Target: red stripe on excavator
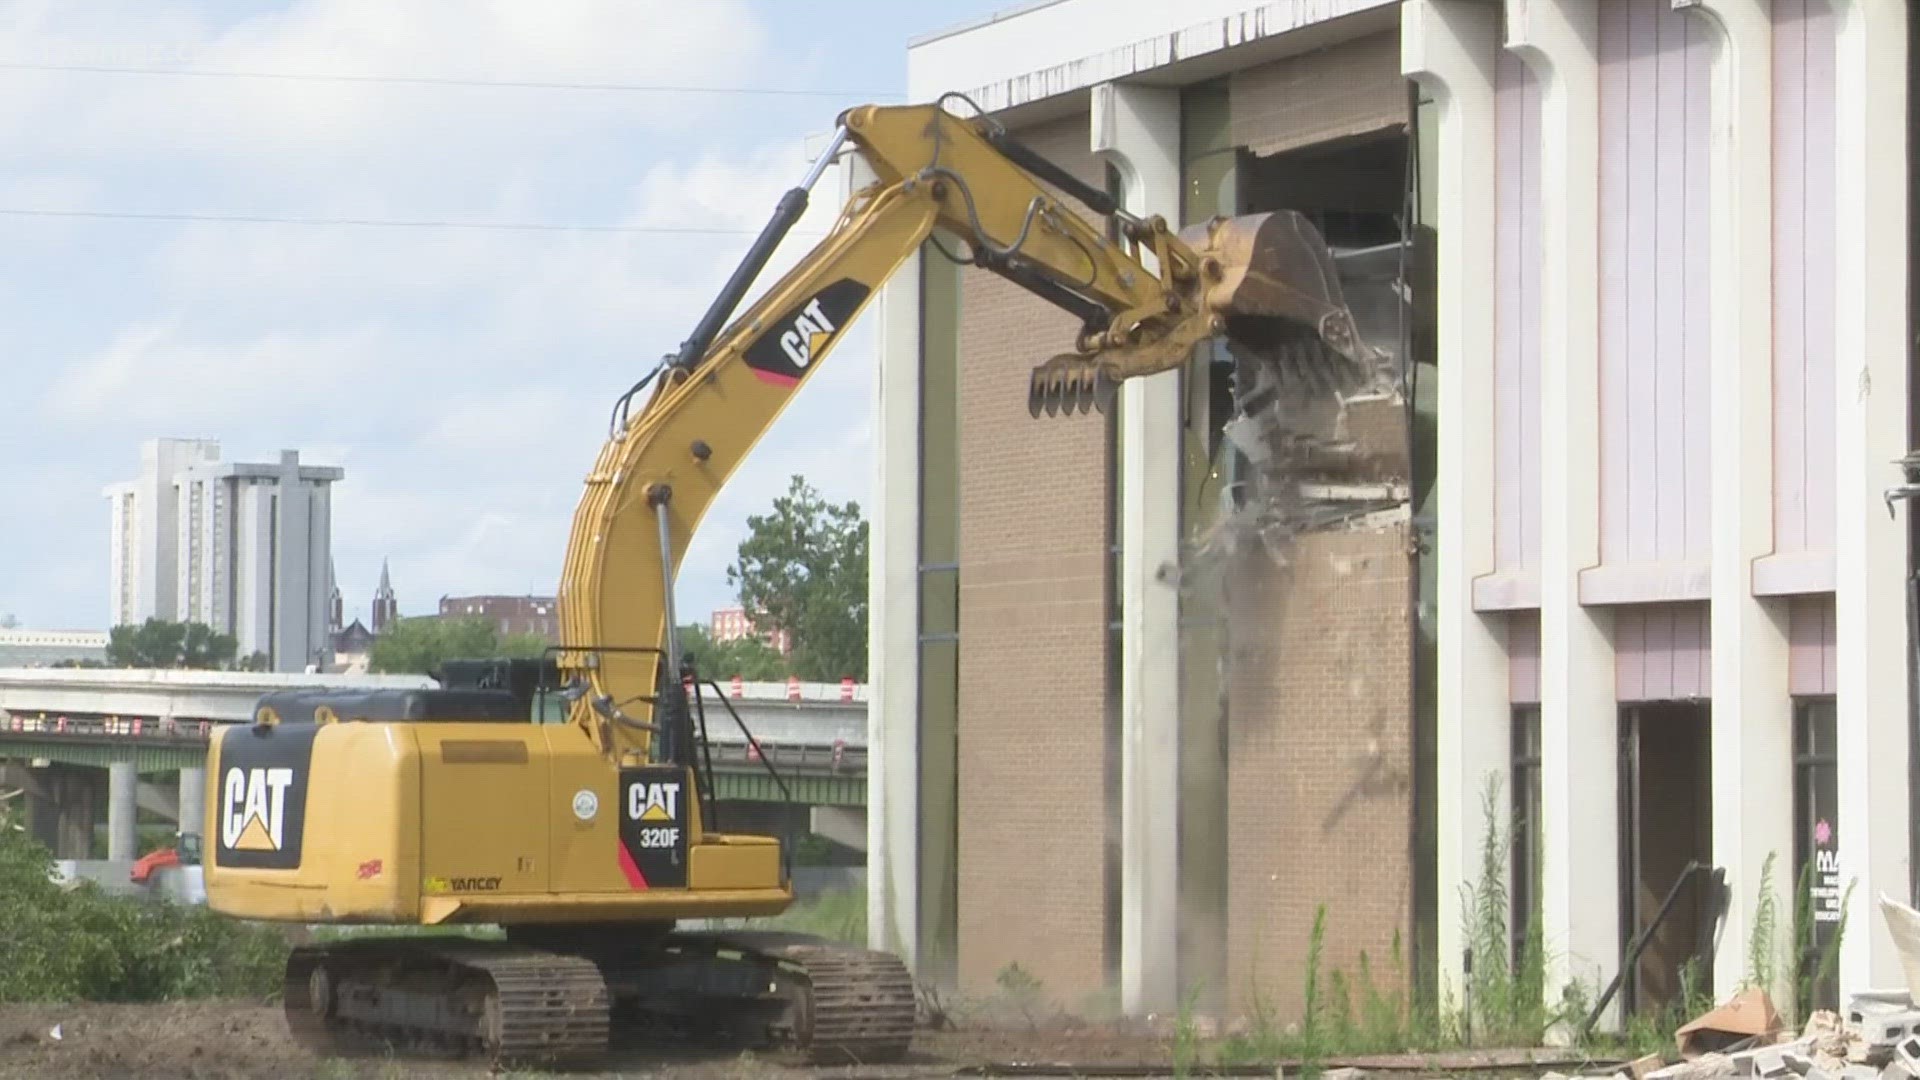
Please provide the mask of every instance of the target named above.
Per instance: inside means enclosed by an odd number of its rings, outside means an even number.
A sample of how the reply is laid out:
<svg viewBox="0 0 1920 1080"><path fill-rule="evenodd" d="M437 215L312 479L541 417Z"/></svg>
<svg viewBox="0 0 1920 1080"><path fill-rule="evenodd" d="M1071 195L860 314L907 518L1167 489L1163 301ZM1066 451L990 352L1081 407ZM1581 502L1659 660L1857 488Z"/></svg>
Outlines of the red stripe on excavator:
<svg viewBox="0 0 1920 1080"><path fill-rule="evenodd" d="M634 889L644 890L650 887L627 848L624 841L617 843L619 864L624 875Z"/></svg>
<svg viewBox="0 0 1920 1080"><path fill-rule="evenodd" d="M798 378L785 376L765 371L756 368L751 369L758 378L765 382L782 387L792 387L797 385Z"/></svg>

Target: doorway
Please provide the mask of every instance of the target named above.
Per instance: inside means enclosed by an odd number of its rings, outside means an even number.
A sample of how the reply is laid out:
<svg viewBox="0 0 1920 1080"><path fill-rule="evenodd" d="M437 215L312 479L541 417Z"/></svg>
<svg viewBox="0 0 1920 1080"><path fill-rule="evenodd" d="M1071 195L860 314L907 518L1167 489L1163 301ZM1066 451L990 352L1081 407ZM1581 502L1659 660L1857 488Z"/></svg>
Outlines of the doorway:
<svg viewBox="0 0 1920 1080"><path fill-rule="evenodd" d="M1714 893L1712 875L1704 870L1688 874L1692 862L1708 869L1712 862L1711 755L1710 705L1704 701L1629 704L1620 710L1620 750L1621 956L1623 961L1632 942L1657 920L1671 890L1686 875L1666 914L1621 983L1621 1004L1626 1015L1653 1015L1685 1007L1690 996L1712 998L1712 944L1719 899Z"/></svg>

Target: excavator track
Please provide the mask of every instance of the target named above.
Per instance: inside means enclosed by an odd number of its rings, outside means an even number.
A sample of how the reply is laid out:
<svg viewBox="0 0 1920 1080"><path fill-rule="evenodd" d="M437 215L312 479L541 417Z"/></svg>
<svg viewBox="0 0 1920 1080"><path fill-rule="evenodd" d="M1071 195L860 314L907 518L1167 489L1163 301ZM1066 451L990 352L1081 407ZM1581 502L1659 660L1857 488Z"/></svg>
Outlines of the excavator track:
<svg viewBox="0 0 1920 1080"><path fill-rule="evenodd" d="M773 1044L802 1052L815 1064L875 1064L898 1060L910 1046L918 1006L913 981L904 964L891 954L839 944L809 935L774 932L737 932L704 934L675 934L668 939L668 948L717 957L735 953L744 962L763 964L787 976L774 981L779 999L788 1005L780 1020L767 1030Z"/></svg>
<svg viewBox="0 0 1920 1080"><path fill-rule="evenodd" d="M288 1024L298 1042L320 1054L388 1051L435 1056L481 1057L500 1064L562 1066L580 1063L603 1053L608 1041L609 1009L605 983L596 965L583 958L455 937L443 943L422 939L391 938L294 949L287 964L283 998Z"/></svg>
<svg viewBox="0 0 1920 1080"><path fill-rule="evenodd" d="M894 956L802 935L766 932L678 933L624 939L620 927L575 935L571 944L547 948L473 939L377 938L294 950L287 965L283 997L288 1024L298 1043L319 1054L390 1052L414 1056L480 1058L497 1065L561 1067L589 1064L612 1048L685 1043L724 1049L793 1052L816 1064L876 1064L898 1060L910 1046L916 1014L914 985L904 965Z"/></svg>

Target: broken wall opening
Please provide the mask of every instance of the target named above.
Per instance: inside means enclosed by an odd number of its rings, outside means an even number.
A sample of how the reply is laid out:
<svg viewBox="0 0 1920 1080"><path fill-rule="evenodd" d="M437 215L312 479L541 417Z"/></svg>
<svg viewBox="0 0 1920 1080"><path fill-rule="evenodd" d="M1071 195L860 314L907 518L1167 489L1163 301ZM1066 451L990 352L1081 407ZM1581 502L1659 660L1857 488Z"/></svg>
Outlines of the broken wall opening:
<svg viewBox="0 0 1920 1080"><path fill-rule="evenodd" d="M1187 91L1184 220L1285 209L1306 215L1332 247L1343 291L1363 337L1382 357L1374 384L1363 388L1282 387L1280 408L1245 416L1235 409L1250 380L1246 362L1218 342L1183 373L1185 449L1181 591L1182 812L1181 983L1203 989L1202 1008L1244 1009L1257 992L1285 1018L1300 1008L1302 970L1317 909L1326 905L1323 965L1353 972L1366 951L1383 989L1407 978L1413 868L1413 580L1409 557L1410 418L1401 370L1412 326L1405 281L1415 274L1409 222L1409 129L1399 122L1262 155L1232 141L1231 92L1220 86Z"/></svg>

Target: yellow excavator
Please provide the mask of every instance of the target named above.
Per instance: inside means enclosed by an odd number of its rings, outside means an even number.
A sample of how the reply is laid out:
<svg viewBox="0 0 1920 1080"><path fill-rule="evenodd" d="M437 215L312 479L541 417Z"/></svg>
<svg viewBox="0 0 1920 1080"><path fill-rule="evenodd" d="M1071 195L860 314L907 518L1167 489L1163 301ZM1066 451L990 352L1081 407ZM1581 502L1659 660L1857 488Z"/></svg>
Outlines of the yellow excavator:
<svg viewBox="0 0 1920 1080"><path fill-rule="evenodd" d="M618 1046L677 1039L796 1053L818 1063L897 1061L915 1032L916 987L899 957L809 936L679 926L779 914L794 902L788 851L777 837L721 831L700 679L676 644L672 582L690 537L721 487L891 275L932 236L943 252L1009 278L1082 320L1070 348L1034 367L1028 392L1032 415L1107 410L1121 381L1182 366L1198 344L1223 335L1301 377L1351 382L1371 363L1317 230L1291 211L1209 222L1176 236L1161 217L1141 217L1022 144L984 112L955 113L948 94L929 105L855 107L841 114L829 146L779 207L688 340L620 398L574 519L558 596L562 641L541 661L447 663L430 690L279 691L260 698L253 722L224 728L210 745L204 880L210 907L230 917L288 923L441 928L445 933L347 934L292 950L283 983L287 1023L300 1041L322 1053L427 1052L549 1067L588 1061ZM736 318L728 319L807 206L810 189L843 153L861 154L875 179L852 195L828 235Z"/></svg>

